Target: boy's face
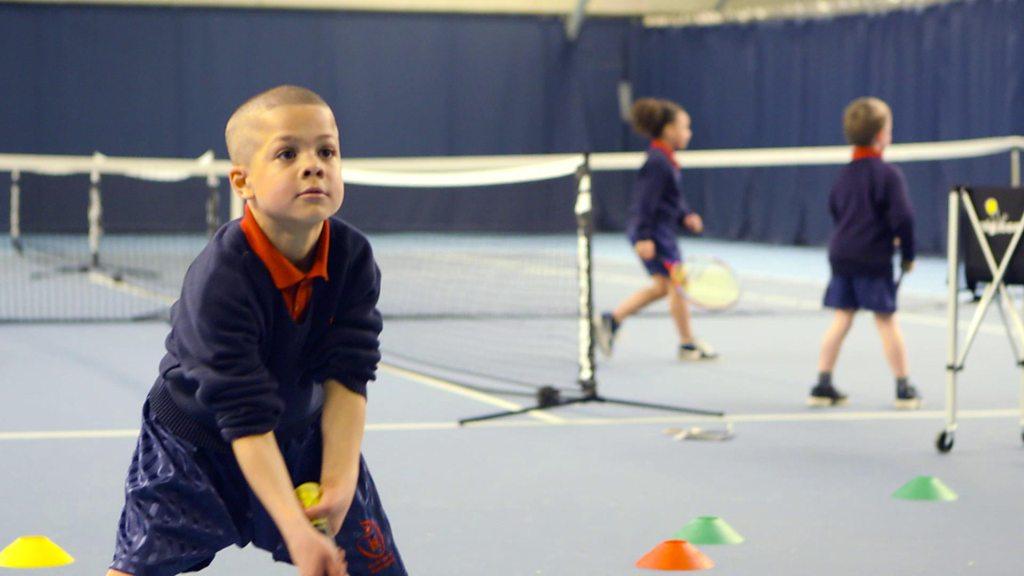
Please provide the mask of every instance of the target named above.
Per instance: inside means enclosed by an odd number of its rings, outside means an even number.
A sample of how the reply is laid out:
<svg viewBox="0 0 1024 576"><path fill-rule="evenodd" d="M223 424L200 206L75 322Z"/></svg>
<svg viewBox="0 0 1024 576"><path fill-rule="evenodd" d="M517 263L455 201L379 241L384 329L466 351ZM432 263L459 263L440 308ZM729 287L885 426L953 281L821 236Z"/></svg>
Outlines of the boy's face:
<svg viewBox="0 0 1024 576"><path fill-rule="evenodd" d="M311 227L318 225L338 211L344 199L344 186L341 176L340 146L337 126L330 108L316 105L292 105L278 107L261 113L252 130L258 146L244 169L244 183L235 187L254 210L282 225L288 226Z"/></svg>
<svg viewBox="0 0 1024 576"><path fill-rule="evenodd" d="M891 113L889 114L883 127L875 138L874 145L880 149L884 149L892 143L893 122Z"/></svg>
<svg viewBox="0 0 1024 576"><path fill-rule="evenodd" d="M689 115L684 112L677 112L675 119L671 124L667 125L663 133L664 137L674 149L681 150L686 148L692 136L691 125L691 121Z"/></svg>

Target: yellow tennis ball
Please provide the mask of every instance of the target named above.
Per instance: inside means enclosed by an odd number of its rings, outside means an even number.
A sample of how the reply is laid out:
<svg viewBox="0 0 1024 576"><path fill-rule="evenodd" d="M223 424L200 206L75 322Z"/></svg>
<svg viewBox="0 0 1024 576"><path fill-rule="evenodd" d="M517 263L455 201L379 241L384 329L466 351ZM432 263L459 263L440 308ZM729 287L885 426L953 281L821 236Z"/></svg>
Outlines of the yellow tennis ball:
<svg viewBox="0 0 1024 576"><path fill-rule="evenodd" d="M989 198L985 200L984 207L986 213L990 216L994 216L999 212L999 208L998 201L994 198Z"/></svg>
<svg viewBox="0 0 1024 576"><path fill-rule="evenodd" d="M307 509L319 503L321 494L321 489L319 484L315 482L308 482L298 486L295 490L296 495L302 504L303 508Z"/></svg>
<svg viewBox="0 0 1024 576"><path fill-rule="evenodd" d="M307 482L299 486L295 489L295 493L305 510L316 505L320 502L321 494L321 488L319 484L315 482ZM313 526L325 535L330 535L329 525L326 518L317 518L312 520Z"/></svg>

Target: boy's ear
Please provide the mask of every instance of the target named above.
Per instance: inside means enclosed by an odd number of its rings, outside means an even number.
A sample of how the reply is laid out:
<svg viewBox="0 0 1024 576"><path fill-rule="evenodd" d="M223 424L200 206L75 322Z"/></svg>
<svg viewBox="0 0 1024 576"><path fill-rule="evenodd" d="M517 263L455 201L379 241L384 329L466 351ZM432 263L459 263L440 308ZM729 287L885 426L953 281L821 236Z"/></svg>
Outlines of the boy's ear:
<svg viewBox="0 0 1024 576"><path fill-rule="evenodd" d="M231 168L228 175L229 181L234 192L244 199L249 199L254 197L248 181L248 173L246 168L241 166L236 165Z"/></svg>

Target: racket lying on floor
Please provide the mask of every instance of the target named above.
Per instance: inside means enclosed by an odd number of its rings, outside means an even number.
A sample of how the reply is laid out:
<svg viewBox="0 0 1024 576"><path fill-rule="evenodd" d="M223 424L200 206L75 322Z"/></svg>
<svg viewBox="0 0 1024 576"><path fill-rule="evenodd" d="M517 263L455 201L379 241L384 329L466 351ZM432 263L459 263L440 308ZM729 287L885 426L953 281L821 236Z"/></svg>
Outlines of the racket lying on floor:
<svg viewBox="0 0 1024 576"><path fill-rule="evenodd" d="M680 264L664 263L674 284L680 288L687 299L695 305L706 310L724 310L736 305L740 296L740 286L732 269L723 261L717 258L706 256L690 256Z"/></svg>
<svg viewBox="0 0 1024 576"><path fill-rule="evenodd" d="M723 429L708 429L695 426L688 428L666 428L662 433L671 436L674 441L694 440L715 441L725 441L730 440L735 437L731 422L727 422Z"/></svg>

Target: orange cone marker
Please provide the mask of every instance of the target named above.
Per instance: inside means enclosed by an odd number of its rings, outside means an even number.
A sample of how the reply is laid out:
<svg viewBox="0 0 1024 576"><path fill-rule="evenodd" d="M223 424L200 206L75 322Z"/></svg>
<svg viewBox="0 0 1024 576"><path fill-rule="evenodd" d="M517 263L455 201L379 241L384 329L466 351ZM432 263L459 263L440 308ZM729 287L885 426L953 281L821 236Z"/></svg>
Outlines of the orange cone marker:
<svg viewBox="0 0 1024 576"><path fill-rule="evenodd" d="M714 567L714 562L687 541L681 540L668 540L663 542L639 559L636 563L636 567L646 569L668 571L684 571L708 569Z"/></svg>

